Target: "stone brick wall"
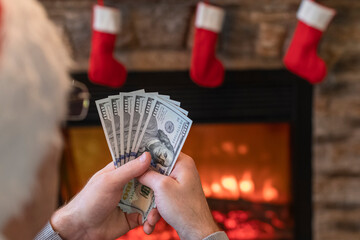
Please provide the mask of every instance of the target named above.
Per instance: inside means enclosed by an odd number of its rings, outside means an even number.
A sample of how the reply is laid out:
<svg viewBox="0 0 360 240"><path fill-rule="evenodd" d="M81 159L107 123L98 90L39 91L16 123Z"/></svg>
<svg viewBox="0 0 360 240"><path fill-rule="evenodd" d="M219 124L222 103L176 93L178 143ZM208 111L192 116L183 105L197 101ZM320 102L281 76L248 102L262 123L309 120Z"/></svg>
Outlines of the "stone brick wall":
<svg viewBox="0 0 360 240"><path fill-rule="evenodd" d="M329 74L325 82L315 87L314 118L314 187L313 191L314 215L314 239L319 240L323 239L332 240L360 239L360 61L360 1L352 0L322 0L321 2L336 9L338 13L324 35L319 51L329 67ZM119 8L122 12L122 31L118 37L115 55L124 63L129 70L186 70L189 66L193 34L193 25L196 0L107 0L106 4ZM276 69L283 68L281 59L289 43L296 24L295 16L300 0L211 0L227 10L223 31L219 37L218 54L227 69ZM74 59L73 71L87 71L91 34L91 9L95 0L40 0L47 10L49 15L62 32Z"/></svg>

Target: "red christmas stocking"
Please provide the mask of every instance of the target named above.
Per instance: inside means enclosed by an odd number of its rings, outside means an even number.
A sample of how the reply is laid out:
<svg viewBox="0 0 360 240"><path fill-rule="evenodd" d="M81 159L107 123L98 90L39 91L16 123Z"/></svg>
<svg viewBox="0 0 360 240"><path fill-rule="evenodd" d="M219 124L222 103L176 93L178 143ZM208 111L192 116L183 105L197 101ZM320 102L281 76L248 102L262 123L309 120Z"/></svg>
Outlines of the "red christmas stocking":
<svg viewBox="0 0 360 240"><path fill-rule="evenodd" d="M327 71L325 63L317 54L317 48L323 32L326 28L336 13L334 9L328 8L310 0L303 0L297 13L298 22L292 41L286 54L283 60L285 65L288 70L314 84L321 82L325 78Z"/></svg>
<svg viewBox="0 0 360 240"><path fill-rule="evenodd" d="M127 72L124 66L114 58L113 54L116 40L116 34L118 33L120 24L120 11L115 8L106 7L99 5L95 5L93 9L93 23L92 36L89 71L89 79L94 83L111 87L119 87L124 84L127 74Z"/></svg>
<svg viewBox="0 0 360 240"><path fill-rule="evenodd" d="M223 9L201 2L200 2L197 7L195 26L196 27L192 55L190 73L192 80L197 84L204 87L217 87L221 85L224 79L224 68L220 61L215 56L215 51L218 34L221 30L225 12Z"/></svg>

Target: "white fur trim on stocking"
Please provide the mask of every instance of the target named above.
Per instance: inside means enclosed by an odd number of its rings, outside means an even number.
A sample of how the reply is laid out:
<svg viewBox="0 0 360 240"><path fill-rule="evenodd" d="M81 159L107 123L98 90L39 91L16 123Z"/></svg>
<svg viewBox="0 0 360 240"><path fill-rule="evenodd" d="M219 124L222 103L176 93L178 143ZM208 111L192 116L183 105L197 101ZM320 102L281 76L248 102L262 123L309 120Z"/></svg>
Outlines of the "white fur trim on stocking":
<svg viewBox="0 0 360 240"><path fill-rule="evenodd" d="M119 32L120 28L121 14L119 10L115 8L101 6L99 5L95 5L94 8L94 17L93 26L94 30L106 33L115 34Z"/></svg>
<svg viewBox="0 0 360 240"><path fill-rule="evenodd" d="M220 32L222 28L225 12L222 8L214 6L201 2L199 3L198 3L196 15L195 25L197 28L201 28L209 30L215 32Z"/></svg>
<svg viewBox="0 0 360 240"><path fill-rule="evenodd" d="M308 25L317 29L321 31L325 30L332 19L335 16L336 12L335 10L321 5L313 1L309 0L303 0L301 4L297 13L297 18L301 21Z"/></svg>

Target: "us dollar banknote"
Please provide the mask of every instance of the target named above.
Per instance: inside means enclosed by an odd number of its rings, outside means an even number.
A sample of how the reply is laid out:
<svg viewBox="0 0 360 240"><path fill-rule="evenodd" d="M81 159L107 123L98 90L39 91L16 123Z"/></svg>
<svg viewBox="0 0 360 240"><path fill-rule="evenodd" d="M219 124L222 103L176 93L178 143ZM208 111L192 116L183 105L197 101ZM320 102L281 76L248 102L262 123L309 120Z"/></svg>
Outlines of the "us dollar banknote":
<svg viewBox="0 0 360 240"><path fill-rule="evenodd" d="M161 99L165 100L165 101L178 107L180 106L180 102L169 99L171 98L167 95L160 95L157 93L149 93L145 94L136 94L135 98L134 111L133 121L132 128L132 137L131 141L132 143L130 155L130 161L136 158L138 149L136 147L140 133L141 126L145 125L141 124L144 116L147 99L147 96L159 97ZM178 110L182 112L186 115L189 113L184 109L178 108Z"/></svg>
<svg viewBox="0 0 360 240"><path fill-rule="evenodd" d="M130 160L132 160L136 158L137 153L135 150L138 137L140 130L141 124L144 114L147 100L147 96L145 94L141 95L137 94L135 96L134 112L133 116L132 135L132 140L130 156Z"/></svg>
<svg viewBox="0 0 360 240"><path fill-rule="evenodd" d="M113 133L115 134L114 143L116 147L115 158L116 156L116 167L117 167L121 166L124 162L124 154L125 153L120 150L124 148L121 146L120 135L120 98L119 94L114 96L109 96L108 98L111 104L113 117L112 126Z"/></svg>
<svg viewBox="0 0 360 240"><path fill-rule="evenodd" d="M147 120L148 122L149 117L155 106L155 105L154 101L156 96L150 94L146 99L146 104L145 102L144 110L141 122L138 124L140 125L137 139L137 143L136 141L134 152L136 153L136 157L140 156L143 153L139 153L139 150L143 133L144 132L147 125Z"/></svg>
<svg viewBox="0 0 360 240"><path fill-rule="evenodd" d="M117 161L115 152L117 152L117 149L114 138L114 134L112 126L112 120L113 122L112 115L112 108L108 98L104 99L102 99L95 101L98 112L105 136L111 155L113 161L115 166L117 166Z"/></svg>
<svg viewBox="0 0 360 240"><path fill-rule="evenodd" d="M167 97L169 96L166 95L159 95L158 97L163 100L164 100L169 103L179 108L177 108L177 109L187 116L188 115L188 111L187 111L184 109L180 108L180 102L173 100Z"/></svg>
<svg viewBox="0 0 360 240"><path fill-rule="evenodd" d="M120 96L122 100L122 105L121 103L122 109L121 108L124 120L123 127L124 148L125 152L125 163L129 161L130 153L130 149L131 143L130 145L132 131L131 131L133 119L134 94L130 93L121 93Z"/></svg>
<svg viewBox="0 0 360 240"><path fill-rule="evenodd" d="M135 207L131 207L127 202L130 201L134 201L139 200L137 204L144 205L151 204L148 199L153 199L153 192L147 186L143 187L136 179L132 179L124 188L122 198L119 203L120 208L124 211L128 213L139 212L144 216L144 212L139 209L136 210ZM151 94L147 94L142 119L139 123L140 126L138 134L142 136L141 134L146 126L147 120L149 116L153 110L155 105L154 103L155 95ZM140 155L138 151L141 141L137 140L135 147L136 158ZM143 198L139 199L138 194L139 191L144 193ZM150 194L144 194L148 192Z"/></svg>
<svg viewBox="0 0 360 240"><path fill-rule="evenodd" d="M150 152L152 158L151 163L151 168L156 171L165 175L169 175L172 170L179 155L186 138L189 132L192 122L188 117L175 106L156 96L148 96L147 109L149 110L143 120L144 125L142 127L139 137L136 149L139 155L146 151ZM143 221L145 221L150 211L154 206L154 194L151 189L141 184L136 179L132 179L124 188L124 191L119 206L126 212L137 212L141 213L143 217Z"/></svg>
<svg viewBox="0 0 360 240"><path fill-rule="evenodd" d="M123 165L126 161L125 160L126 152L125 154L127 143L127 137L123 135L128 132L128 127L131 126L131 115L129 121L129 115L133 111L132 108L132 102L128 102L127 97L125 98L127 102L126 101L126 106L124 106L124 94L126 93L119 93L119 95L110 96L109 98L113 101L112 103L113 109L112 109L114 114L113 129L117 128L116 129L116 136L115 141L116 139L119 155L119 166ZM135 91L128 93L131 94L143 94L146 92L142 89L140 90ZM120 118L115 118L116 115L120 116L118 117ZM117 114L115 114L115 111L117 111ZM125 114L124 116L124 112L125 110Z"/></svg>

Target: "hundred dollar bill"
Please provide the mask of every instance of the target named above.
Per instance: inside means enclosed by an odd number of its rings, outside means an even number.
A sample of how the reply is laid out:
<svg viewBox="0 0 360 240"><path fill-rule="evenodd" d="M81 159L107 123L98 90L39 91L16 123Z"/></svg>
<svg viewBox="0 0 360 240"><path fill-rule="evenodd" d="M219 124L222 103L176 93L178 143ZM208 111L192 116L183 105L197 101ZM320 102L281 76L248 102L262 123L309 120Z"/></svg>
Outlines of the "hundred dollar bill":
<svg viewBox="0 0 360 240"><path fill-rule="evenodd" d="M125 164L125 157L126 139L124 139L124 134L126 131L126 123L124 126L120 121L124 121L123 110L121 108L121 104L123 103L123 99L120 96L120 92L119 95L109 96L110 100L112 104L112 109L114 114L113 129L116 129L116 136L115 141L117 145L118 151L118 156L119 162L118 167L124 164ZM146 93L143 89L131 92L132 93ZM125 116L125 120L127 120L127 116Z"/></svg>
<svg viewBox="0 0 360 240"><path fill-rule="evenodd" d="M98 112L100 119L104 132L107 143L110 150L111 156L113 160L115 166L117 166L117 162L115 152L117 152L117 148L114 139L114 133L112 127L112 112L111 105L108 99L106 98L107 99L102 99L95 101Z"/></svg>
<svg viewBox="0 0 360 240"><path fill-rule="evenodd" d="M166 101L167 102L177 107L179 111L180 111L187 116L188 115L188 111L185 110L180 107L181 103L178 101L177 101L170 99L171 98L167 95L158 95L159 98ZM156 93L153 94L157 95Z"/></svg>
<svg viewBox="0 0 360 240"><path fill-rule="evenodd" d="M151 94L156 96L163 100L164 100L169 103L175 106L182 112L186 115L188 115L188 111L184 110L185 109L180 108L180 104L182 104L178 101L173 100L167 95L160 95L156 92L151 92L153 93L148 93L146 94Z"/></svg>
<svg viewBox="0 0 360 240"><path fill-rule="evenodd" d="M176 106L180 107L181 103L178 101L177 101L170 99L170 96L168 95L164 95L160 94L157 92L149 92L146 94L153 94L164 100L165 100L170 103L171 103Z"/></svg>
<svg viewBox="0 0 360 240"><path fill-rule="evenodd" d="M124 144L125 150L125 161L128 162L130 158L131 147L132 145L132 141L131 141L134 137L132 134L132 130L134 115L134 114L135 95L131 93L124 93L122 94L124 103L123 102L124 110L124 118L126 113L130 117L127 125L125 122L124 128L124 132L125 146ZM127 107L129 109L126 111Z"/></svg>
<svg viewBox="0 0 360 240"><path fill-rule="evenodd" d="M170 99L162 99L169 103L173 105L181 112L185 115L187 116L188 115L188 111L180 107L180 102ZM162 97L160 96L159 96L160 98Z"/></svg>
<svg viewBox="0 0 360 240"><path fill-rule="evenodd" d="M180 102L169 99L171 98L167 95L160 95L156 92L152 93L149 93L140 95L136 94L135 99L134 110L134 114L132 127L133 131L131 137L132 135L132 144L130 153L130 157L129 159L130 161L134 159L138 156L136 148L136 145L139 137L141 125L142 126L144 125L140 124L142 122L145 110L145 105L147 98L147 96L151 95L153 96L157 96L162 99L171 104L175 105L181 111L186 115L189 113L185 110L180 108Z"/></svg>
<svg viewBox="0 0 360 240"><path fill-rule="evenodd" d="M142 89L140 90L135 91L128 93L120 93L123 109L122 113L124 114L124 127L123 131L124 135L123 134L124 141L125 163L129 161L132 143L134 136L132 133L133 120L134 108L135 95L138 94L143 94L146 92Z"/></svg>
<svg viewBox="0 0 360 240"><path fill-rule="evenodd" d="M147 118L148 120L152 111L155 106L155 105L154 101L156 97L155 95L147 94L147 96L144 107L143 115L141 120L139 123L140 127L139 128L137 139L137 141L135 144L134 153L135 151L136 155L135 157L137 157L141 155L138 151L141 143L140 136L142 136L142 132L144 132L147 125Z"/></svg>
<svg viewBox="0 0 360 240"><path fill-rule="evenodd" d="M113 119L112 124L112 128L115 135L114 141L115 147L116 145L117 152L115 152L116 162L116 167L118 167L124 164L124 153L122 150L124 149L122 145L121 147L120 134L120 96L118 95L113 95L115 96L110 96L108 97L112 107Z"/></svg>
<svg viewBox="0 0 360 240"><path fill-rule="evenodd" d="M136 193L136 189L140 187L143 191L147 191L147 187L141 187L141 185L136 179L132 179L124 188L122 200L118 204L122 209L128 213L131 213L136 212L135 208L131 207L127 202L131 198L131 202L136 201L138 198L138 194ZM155 95L148 94L145 103L142 119L139 124L140 126L138 135L142 135L141 134L146 126L147 119L148 119L155 106L154 102L155 98ZM148 198L152 198L152 196L153 192L150 192L150 195L145 195L148 197L144 197L138 201L144 201L146 202L140 205L144 205L148 204ZM134 153L135 151L136 155L135 157L139 157L138 151L141 141L137 140L137 144L136 142Z"/></svg>
<svg viewBox="0 0 360 240"><path fill-rule="evenodd" d="M141 154L146 151L150 152L152 158L151 165L152 169L164 175L169 175L173 168L182 148L191 126L192 121L174 106L163 100L157 97L153 97L151 105L152 106L147 117L137 145L137 149L140 155ZM126 212L137 212L141 213L143 217L143 221L145 221L150 211L154 206L154 194L151 189L141 184L136 179L132 179L124 188L124 191L119 206Z"/></svg>
<svg viewBox="0 0 360 240"><path fill-rule="evenodd" d="M131 117L131 108L133 96L130 95L126 93L120 93L120 128L122 145L124 149L123 148L125 162L123 163L126 163L128 159L127 144L128 137L129 131L128 131L130 123Z"/></svg>
<svg viewBox="0 0 360 240"><path fill-rule="evenodd" d="M171 98L166 95L158 95L158 97L176 106L180 107L180 102L170 99Z"/></svg>
<svg viewBox="0 0 360 240"><path fill-rule="evenodd" d="M142 120L144 115L146 103L147 101L147 97L145 94L141 95L136 94L135 96L134 111L133 115L132 134L132 142L130 154L130 160L132 160L136 158L136 154L135 149L140 129Z"/></svg>

